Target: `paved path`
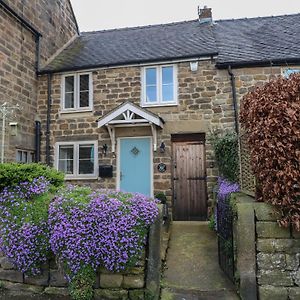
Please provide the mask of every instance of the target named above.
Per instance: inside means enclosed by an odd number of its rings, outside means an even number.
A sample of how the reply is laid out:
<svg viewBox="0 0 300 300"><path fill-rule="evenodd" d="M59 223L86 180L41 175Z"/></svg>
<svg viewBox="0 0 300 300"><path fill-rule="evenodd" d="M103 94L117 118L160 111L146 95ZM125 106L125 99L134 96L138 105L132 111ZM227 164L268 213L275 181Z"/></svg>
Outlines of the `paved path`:
<svg viewBox="0 0 300 300"><path fill-rule="evenodd" d="M216 236L208 227L207 222L173 222L171 229L171 235L167 258L166 267L162 281L162 287L161 300L235 300L239 298L234 291L234 286L227 278L219 267L218 263L217 244Z"/></svg>

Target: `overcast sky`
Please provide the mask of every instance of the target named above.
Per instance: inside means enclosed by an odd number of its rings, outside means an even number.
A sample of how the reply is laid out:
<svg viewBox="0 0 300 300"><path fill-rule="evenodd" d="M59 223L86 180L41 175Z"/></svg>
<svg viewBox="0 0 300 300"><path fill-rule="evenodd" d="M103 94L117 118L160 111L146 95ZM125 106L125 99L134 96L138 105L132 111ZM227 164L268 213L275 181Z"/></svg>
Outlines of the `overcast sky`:
<svg viewBox="0 0 300 300"><path fill-rule="evenodd" d="M81 31L91 31L105 29L164 23L196 19L197 17L197 6L200 4L202 8L205 4L213 9L213 18L216 20L221 19L264 16L300 13L300 0L206 0L204 1L194 0L103 0L71 0L76 17Z"/></svg>

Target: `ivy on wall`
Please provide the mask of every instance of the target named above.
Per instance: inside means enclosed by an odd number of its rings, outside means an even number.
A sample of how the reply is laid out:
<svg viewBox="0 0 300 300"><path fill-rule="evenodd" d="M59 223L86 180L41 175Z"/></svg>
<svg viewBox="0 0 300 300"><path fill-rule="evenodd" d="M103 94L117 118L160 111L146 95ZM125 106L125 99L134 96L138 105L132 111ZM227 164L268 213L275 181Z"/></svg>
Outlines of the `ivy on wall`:
<svg viewBox="0 0 300 300"><path fill-rule="evenodd" d="M239 170L238 147L238 140L237 135L233 132L228 132L222 133L217 131L213 131L210 136L209 139L213 147L215 155L215 159L219 170L220 176L231 182L238 182Z"/></svg>

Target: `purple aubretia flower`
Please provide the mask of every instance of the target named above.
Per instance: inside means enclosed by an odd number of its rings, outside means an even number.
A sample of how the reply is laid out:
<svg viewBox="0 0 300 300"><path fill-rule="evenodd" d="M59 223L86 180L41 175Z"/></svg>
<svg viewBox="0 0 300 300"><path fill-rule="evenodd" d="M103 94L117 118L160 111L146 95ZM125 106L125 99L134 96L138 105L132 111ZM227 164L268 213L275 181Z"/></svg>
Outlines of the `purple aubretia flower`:
<svg viewBox="0 0 300 300"><path fill-rule="evenodd" d="M68 273L72 276L79 272L82 266L89 265L95 270L100 266L112 271L120 271L126 268L132 262L136 260L144 247L148 228L154 221L158 214L158 209L155 201L141 194L133 194L118 192L110 190L100 190L88 195L88 201L76 201L77 197L74 197L74 190L76 193L76 186L65 191L51 203L49 211L50 241L52 251L56 254L59 259L67 265Z"/></svg>

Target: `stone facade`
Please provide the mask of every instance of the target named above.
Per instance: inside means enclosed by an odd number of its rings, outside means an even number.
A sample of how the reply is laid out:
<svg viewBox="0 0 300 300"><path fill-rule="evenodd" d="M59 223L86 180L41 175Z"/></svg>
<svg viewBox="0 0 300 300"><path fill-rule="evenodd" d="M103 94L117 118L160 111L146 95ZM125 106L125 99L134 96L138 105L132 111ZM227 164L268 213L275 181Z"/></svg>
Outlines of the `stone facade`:
<svg viewBox="0 0 300 300"><path fill-rule="evenodd" d="M207 137L212 128L233 129L234 119L232 107L231 91L229 78L226 70L222 71L216 70L214 61L200 61L198 72L191 72L188 62L178 63L178 105L163 107L147 107L148 110L160 116L165 122L164 130L158 130L158 146L163 140L166 146L165 152L155 151L153 159L154 193L165 192L171 202L172 190L171 175L172 171L171 160L171 135L178 133L206 133ZM117 159L115 155L111 153L111 144L107 130L103 128L98 128L96 122L98 118L103 116L127 100L139 105L141 101L141 67L121 67L112 69L101 69L92 71L93 83L93 101L94 109L90 112L66 113L60 112L61 92L61 74L53 75L51 95L52 99L51 114L51 161L54 162L54 144L59 141L91 140L96 139L99 143L99 164L112 164L114 168L114 178L108 179L88 180L89 185L105 188L116 188L116 169ZM39 83L39 113L42 118L43 132L45 132L47 101L47 76L41 76ZM218 172L216 166L212 166L213 158L211 145L207 139L206 146L206 155L209 192L211 190ZM135 128L119 128L116 133L117 137L128 136L152 136L150 128ZM168 170L164 173L159 173L156 166L160 163L165 163ZM101 147L105 144L110 145L106 157L101 152ZM43 161L45 158L45 142L43 138ZM86 184L87 181L78 181L79 184Z"/></svg>
<svg viewBox="0 0 300 300"><path fill-rule="evenodd" d="M172 191L172 152L171 135L178 133L206 133L206 155L208 198L212 199L212 192L218 172L214 162L213 151L208 138L211 130L216 129L225 129L234 130L234 117L231 82L227 70L218 70L215 66L215 61L214 60L199 61L199 69L195 72L190 71L189 62L177 63L178 75L178 106L147 107L147 109L163 118L165 122L164 128L158 132L158 146L162 140L166 146L166 150L163 154L158 151L154 152L153 159L154 194L161 192L166 194L171 205ZM96 121L124 102L129 101L141 105L141 73L142 67L123 67L106 69L97 69L92 71L93 85L93 111L88 112L68 113L61 112L61 74L54 74L52 78L52 85L51 96L52 100L51 113L51 123L50 148L51 162L54 163L54 147L56 142L66 141L97 140L99 144L98 151L99 165L113 165L114 174L113 178L81 181L75 182L81 184L87 184L100 188L116 188L116 176L117 154L111 153L111 144L108 132L105 128L98 128ZM274 76L282 74L282 67L261 67L255 68L234 69L236 84L238 104L244 95L256 85L262 84L270 80ZM39 114L42 118L43 132L45 132L47 105L47 76L41 76L39 81L38 108ZM135 128L117 129L116 137L142 136L152 136L150 128ZM158 172L157 167L158 163L166 163L167 171L163 174ZM102 154L101 148L105 144L109 145L107 156ZM43 139L43 161L45 161L45 139Z"/></svg>
<svg viewBox="0 0 300 300"><path fill-rule="evenodd" d="M34 122L37 115L37 86L38 84L36 72L36 39L35 35L0 6L0 26L1 30L0 41L0 105L7 101L10 105L19 105L21 109L14 114L7 122L7 130L5 148L5 161L15 161L16 157L16 149L34 151ZM32 1L28 0L24 1L11 0L5 2L17 13L27 21L42 34L40 42L40 63L42 65L74 36L77 34L77 27L75 18L73 14L71 6L68 0L47 1L43 0ZM17 134L13 134L8 122L18 122Z"/></svg>

